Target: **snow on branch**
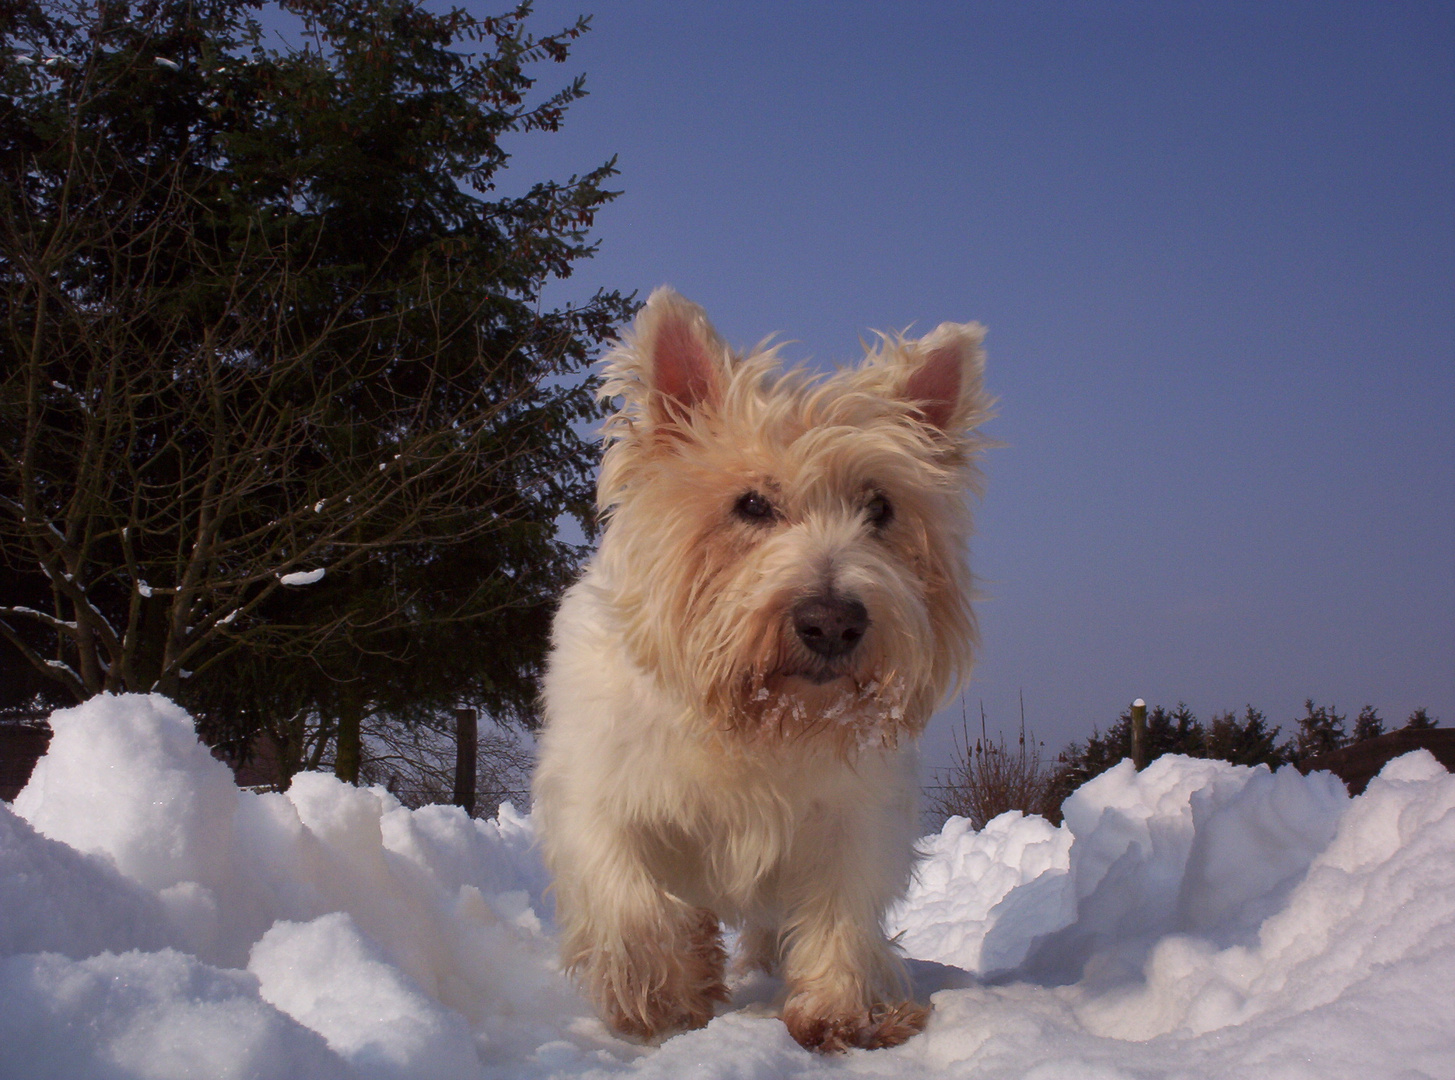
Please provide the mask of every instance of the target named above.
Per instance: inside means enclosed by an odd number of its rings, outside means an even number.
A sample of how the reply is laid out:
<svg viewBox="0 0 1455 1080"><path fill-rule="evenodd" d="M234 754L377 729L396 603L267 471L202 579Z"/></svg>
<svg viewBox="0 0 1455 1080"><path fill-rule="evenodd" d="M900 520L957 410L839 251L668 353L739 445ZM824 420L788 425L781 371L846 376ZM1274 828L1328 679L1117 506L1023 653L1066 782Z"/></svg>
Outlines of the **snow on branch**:
<svg viewBox="0 0 1455 1080"><path fill-rule="evenodd" d="M7 607L0 607L0 614L23 615L40 621L56 629L63 629L69 631L76 631L80 625L76 622L58 619L54 616L26 606L11 606Z"/></svg>
<svg viewBox="0 0 1455 1080"><path fill-rule="evenodd" d="M326 568L318 568L311 571L300 571L279 575L278 579L284 586L305 586L314 584L323 579L326 573Z"/></svg>

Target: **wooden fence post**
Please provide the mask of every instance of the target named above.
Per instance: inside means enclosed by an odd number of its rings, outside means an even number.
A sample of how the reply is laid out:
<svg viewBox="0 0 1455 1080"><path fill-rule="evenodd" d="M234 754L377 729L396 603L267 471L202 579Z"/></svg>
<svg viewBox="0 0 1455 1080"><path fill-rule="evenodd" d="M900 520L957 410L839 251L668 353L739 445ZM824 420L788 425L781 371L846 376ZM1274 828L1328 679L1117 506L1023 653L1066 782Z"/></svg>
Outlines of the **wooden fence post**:
<svg viewBox="0 0 1455 1080"><path fill-rule="evenodd" d="M1138 772L1146 766L1146 721L1147 711L1145 701L1139 697L1131 705L1131 750L1134 767Z"/></svg>

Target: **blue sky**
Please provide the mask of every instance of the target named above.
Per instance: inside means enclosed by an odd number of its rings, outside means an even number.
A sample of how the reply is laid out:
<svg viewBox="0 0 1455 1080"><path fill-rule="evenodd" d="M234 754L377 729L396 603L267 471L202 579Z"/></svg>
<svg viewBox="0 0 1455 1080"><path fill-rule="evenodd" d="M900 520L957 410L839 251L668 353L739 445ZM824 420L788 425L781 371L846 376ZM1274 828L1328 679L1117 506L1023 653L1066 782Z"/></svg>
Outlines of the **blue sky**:
<svg viewBox="0 0 1455 1080"><path fill-rule="evenodd" d="M728 340L747 346L773 331L793 341L787 355L824 363L855 358L864 332L978 318L988 326L989 384L1001 401L972 562L982 581L983 654L968 696L972 716L983 698L992 729L1014 725L1022 689L1029 723L1052 750L1111 722L1132 698L1187 703L1202 717L1253 702L1288 730L1307 696L1353 714L1367 702L1397 724L1417 705L1455 724L1455 7L1420 3L806 3L548 2L536 7L542 31L589 11L595 22L566 67L541 69L543 89L584 70L591 96L574 107L561 133L518 140L513 182L580 171L618 154L622 196L599 220L600 253L561 294L603 285L642 292L666 282L705 305ZM929 733L930 756L942 756L950 730L942 718Z"/></svg>

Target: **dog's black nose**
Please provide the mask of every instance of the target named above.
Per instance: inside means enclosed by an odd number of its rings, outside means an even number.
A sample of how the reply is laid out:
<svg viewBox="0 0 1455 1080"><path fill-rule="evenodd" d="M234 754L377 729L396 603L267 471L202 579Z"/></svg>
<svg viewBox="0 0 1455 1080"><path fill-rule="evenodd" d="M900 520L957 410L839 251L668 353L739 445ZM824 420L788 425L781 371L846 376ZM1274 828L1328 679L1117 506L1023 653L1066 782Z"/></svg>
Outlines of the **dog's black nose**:
<svg viewBox="0 0 1455 1080"><path fill-rule="evenodd" d="M822 595L801 600L793 609L794 628L800 640L811 651L827 659L832 659L848 654L859 644L869 624L868 612L864 605L856 600L830 595Z"/></svg>

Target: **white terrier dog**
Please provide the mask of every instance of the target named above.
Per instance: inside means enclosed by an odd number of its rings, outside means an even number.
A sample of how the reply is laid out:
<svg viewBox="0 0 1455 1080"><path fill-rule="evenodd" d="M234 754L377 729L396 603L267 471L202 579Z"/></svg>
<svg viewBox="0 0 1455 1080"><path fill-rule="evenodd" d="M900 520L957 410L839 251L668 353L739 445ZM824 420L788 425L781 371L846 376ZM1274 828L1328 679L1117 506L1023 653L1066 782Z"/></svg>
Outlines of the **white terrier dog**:
<svg viewBox="0 0 1455 1080"><path fill-rule="evenodd" d="M741 927L745 965L781 972L788 989L782 1017L798 1043L822 1051L898 1045L923 1027L929 1010L910 1000L902 962L884 937L882 915L904 891L913 865L917 788L914 740L946 693L968 675L976 636L964 553L969 529L965 490L978 488L976 426L988 417L979 324L945 324L920 341L885 337L859 367L822 379L779 371L773 349L738 358L723 345L700 307L659 288L607 363L603 394L624 402L607 424L598 500L608 523L596 557L559 607L544 694L546 717L534 787L536 817L555 889L563 956L616 1031L645 1038L704 1025L727 994L720 922Z"/></svg>

